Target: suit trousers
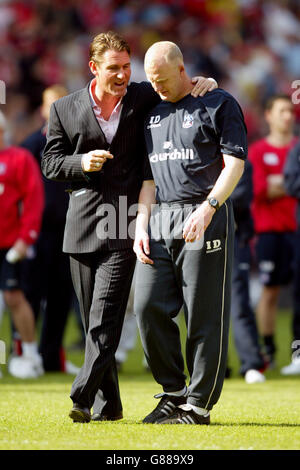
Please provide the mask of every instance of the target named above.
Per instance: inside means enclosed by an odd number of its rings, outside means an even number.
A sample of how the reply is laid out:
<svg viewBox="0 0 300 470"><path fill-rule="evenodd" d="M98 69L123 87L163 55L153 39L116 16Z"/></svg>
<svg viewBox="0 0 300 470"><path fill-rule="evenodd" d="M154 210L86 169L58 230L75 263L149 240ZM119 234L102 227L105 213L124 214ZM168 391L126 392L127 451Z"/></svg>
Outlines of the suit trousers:
<svg viewBox="0 0 300 470"><path fill-rule="evenodd" d="M122 409L115 358L115 353L119 343L125 313L133 275L136 257L132 249L124 249L126 250L98 252L85 254L70 254L71 274L78 299L86 336L85 356L84 363L73 383L70 396L73 402L92 409L95 414L104 411L113 415L118 414Z"/></svg>
<svg viewBox="0 0 300 470"><path fill-rule="evenodd" d="M188 209L164 204L151 215L149 227L150 239L150 258L154 261L153 265L137 263L135 291L135 310L146 358L156 381L162 385L165 393L179 391L185 386L184 362L182 354L179 328L173 320L183 306L187 328L186 349L186 361L190 377L187 403L210 410L220 396L226 368L230 312L231 278L233 251L233 211L229 200L215 214L204 235L204 239L187 244L182 237L182 230L185 221L195 207Z"/></svg>

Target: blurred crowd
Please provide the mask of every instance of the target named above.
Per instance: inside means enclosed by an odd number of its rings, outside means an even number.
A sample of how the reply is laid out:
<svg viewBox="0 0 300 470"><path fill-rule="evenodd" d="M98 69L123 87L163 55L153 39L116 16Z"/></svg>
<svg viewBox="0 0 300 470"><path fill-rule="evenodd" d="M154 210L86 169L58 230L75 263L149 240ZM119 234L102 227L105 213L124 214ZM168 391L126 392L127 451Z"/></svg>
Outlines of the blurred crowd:
<svg viewBox="0 0 300 470"><path fill-rule="evenodd" d="M0 79L6 83L7 91L5 112L13 126L12 131L14 143L18 144L33 130L37 128L41 120L38 109L43 89L51 84L62 83L71 92L84 86L90 77L87 65L88 48L91 38L100 32L111 29L119 31L132 46L132 79L138 81L145 79L143 61L145 51L154 41L167 39L176 42L182 49L189 71L193 75L201 74L216 78L220 86L232 93L242 105L245 115L250 143L267 131L262 116L262 106L268 97L276 92L291 94L298 91L292 88L293 81L300 79L300 3L296 0L188 0L75 0L0 0ZM300 120L300 105L296 108L298 129Z"/></svg>
<svg viewBox="0 0 300 470"><path fill-rule="evenodd" d="M6 87L6 102L0 106L6 118L0 119L0 136L6 132L6 124L10 126L10 143L28 150L22 158L30 163L32 155L39 164L46 141L46 130L51 103L68 93L84 87L91 77L88 65L88 52L91 39L99 33L110 29L120 32L132 48L132 81L146 80L143 64L144 53L154 41L167 40L176 42L182 50L189 76L203 75L215 78L220 86L230 92L241 104L247 125L249 145L269 133L275 139L271 146L265 142L261 162L270 166L277 179L269 182L280 187L280 192L271 198L287 198L283 186L283 170L286 157L300 133L300 16L300 2L296 0L231 0L145 0L29 0L25 2L10 0L0 0L0 78ZM35 369L24 370L24 363L16 363L12 375L23 378L39 376L44 371L61 370L75 375L79 369L66 360L62 346L63 336L70 307L74 306L79 320L78 305L75 301L68 267L61 269L67 262L61 250L68 196L63 185L59 188L55 183L44 180L45 207L40 209L41 229L38 241L33 245L34 255L28 257L25 273L25 290L26 298L4 299L12 312L14 323L19 310L36 319L43 312L43 328L39 350L44 364L38 356L34 326L29 333L21 325L29 323L25 317L13 334L15 345L20 344L21 330L25 332L25 357L33 357ZM236 334L244 344L237 344L243 375L249 370L260 371L248 383L262 382L265 365L260 356L255 320L249 301L248 276L246 272L236 272L237 295L235 322ZM120 368L135 343L136 327L131 298L128 307L128 314L116 359ZM275 289L269 301L271 307L264 305L261 310L274 319L270 328L260 327L271 365L275 355L273 340L279 289ZM290 115L283 119L280 108L267 121L264 110L268 98L279 93L279 102ZM274 228L272 224L279 220L267 201L271 224L261 232L295 232L297 218L290 216L291 227ZM248 213L253 191L257 197L257 188L262 182L256 160L257 150L250 159L254 166L254 191L250 188L247 203ZM300 298L294 294L294 321L293 338L299 338L300 313ZM8 159L0 167L0 176L4 174L12 159L6 151L1 156ZM297 293L300 276L300 248L295 258L298 269L295 282ZM247 250L246 259L236 259L236 266L242 265L244 271L250 268ZM300 373L300 358L294 368L281 372L287 375ZM0 248L0 255L5 259L9 245L6 241ZM252 234L241 240L242 248L248 248ZM287 192L300 202L299 189ZM300 227L299 211L296 247L299 247ZM288 178L295 179L296 172L293 167ZM295 188L300 188L300 170ZM0 149L5 148L7 144L3 139ZM249 175L244 187L253 179ZM85 342L81 328L81 343ZM296 153L291 161L297 162ZM285 209L277 212L288 214ZM258 358L254 366L255 353ZM250 357L252 364L246 364ZM266 155L269 161L263 162Z"/></svg>

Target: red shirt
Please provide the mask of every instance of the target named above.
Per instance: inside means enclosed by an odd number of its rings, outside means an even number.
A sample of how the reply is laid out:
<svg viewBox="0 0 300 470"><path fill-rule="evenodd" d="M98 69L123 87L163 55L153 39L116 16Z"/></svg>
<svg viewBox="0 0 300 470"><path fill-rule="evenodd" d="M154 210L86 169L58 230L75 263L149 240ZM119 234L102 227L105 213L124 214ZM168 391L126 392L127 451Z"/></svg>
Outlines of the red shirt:
<svg viewBox="0 0 300 470"><path fill-rule="evenodd" d="M250 146L249 151L249 158L253 166L253 180L254 198L252 206L252 213L254 221L255 230L257 233L266 232L287 232L296 230L296 206L297 202L294 198L287 196L271 199L267 198L267 179L268 175L282 175L283 169L288 152L295 144L297 139L293 139L289 145L282 147L275 147L268 143L266 139L261 139Z"/></svg>
<svg viewBox="0 0 300 470"><path fill-rule="evenodd" d="M16 147L11 147L4 150L0 151L0 249L11 248L17 239L21 239L29 245L34 243L38 236L40 228L44 203L44 193L42 180L38 166L32 155L27 150Z"/></svg>

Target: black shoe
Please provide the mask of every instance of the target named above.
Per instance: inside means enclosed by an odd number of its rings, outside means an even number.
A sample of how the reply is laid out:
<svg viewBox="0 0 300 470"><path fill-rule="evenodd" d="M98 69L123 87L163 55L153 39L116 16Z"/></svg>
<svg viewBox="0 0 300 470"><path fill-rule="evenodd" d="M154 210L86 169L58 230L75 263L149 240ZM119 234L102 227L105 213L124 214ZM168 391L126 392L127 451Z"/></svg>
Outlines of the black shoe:
<svg viewBox="0 0 300 470"><path fill-rule="evenodd" d="M186 396L172 396L164 393L153 396L156 398L162 397L156 408L149 414L143 419L143 423L152 423L150 424L157 423L161 419L165 418L172 414L175 410L177 406L181 405L186 403Z"/></svg>
<svg viewBox="0 0 300 470"><path fill-rule="evenodd" d="M73 419L73 422L86 423L90 422L91 418L90 410L86 407L82 407L82 406L76 403L74 403L69 415L70 418Z"/></svg>
<svg viewBox="0 0 300 470"><path fill-rule="evenodd" d="M210 414L204 415L200 415L196 413L191 409L183 407L179 407L172 415L163 419L159 420L157 424L188 424L209 425L210 423Z"/></svg>
<svg viewBox="0 0 300 470"><path fill-rule="evenodd" d="M104 412L100 412L102 413L94 413L91 418L93 422L94 421L115 421L123 419L123 413L121 412L115 415Z"/></svg>

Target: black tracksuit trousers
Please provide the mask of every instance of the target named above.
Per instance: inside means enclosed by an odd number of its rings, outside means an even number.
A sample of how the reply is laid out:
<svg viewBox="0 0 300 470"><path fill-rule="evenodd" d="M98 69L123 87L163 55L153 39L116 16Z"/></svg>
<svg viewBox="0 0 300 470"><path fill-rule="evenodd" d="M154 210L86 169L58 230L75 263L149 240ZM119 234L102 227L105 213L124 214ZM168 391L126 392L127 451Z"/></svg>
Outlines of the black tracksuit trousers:
<svg viewBox="0 0 300 470"><path fill-rule="evenodd" d="M182 237L182 230L184 222L197 205L187 207L177 204L162 204L157 206L151 216L149 225L150 243L150 258L154 260L154 265L137 263L135 301L135 310L146 357L154 377L166 393L180 390L185 386L184 361L182 356L179 329L176 323L172 320L179 312L183 306L187 328L186 351L186 360L190 378L187 403L210 410L218 400L222 389L226 369L230 315L231 279L234 233L233 215L231 202L227 200L214 215L212 220L205 232L204 239L191 243L186 243ZM172 232L167 234L170 227Z"/></svg>

